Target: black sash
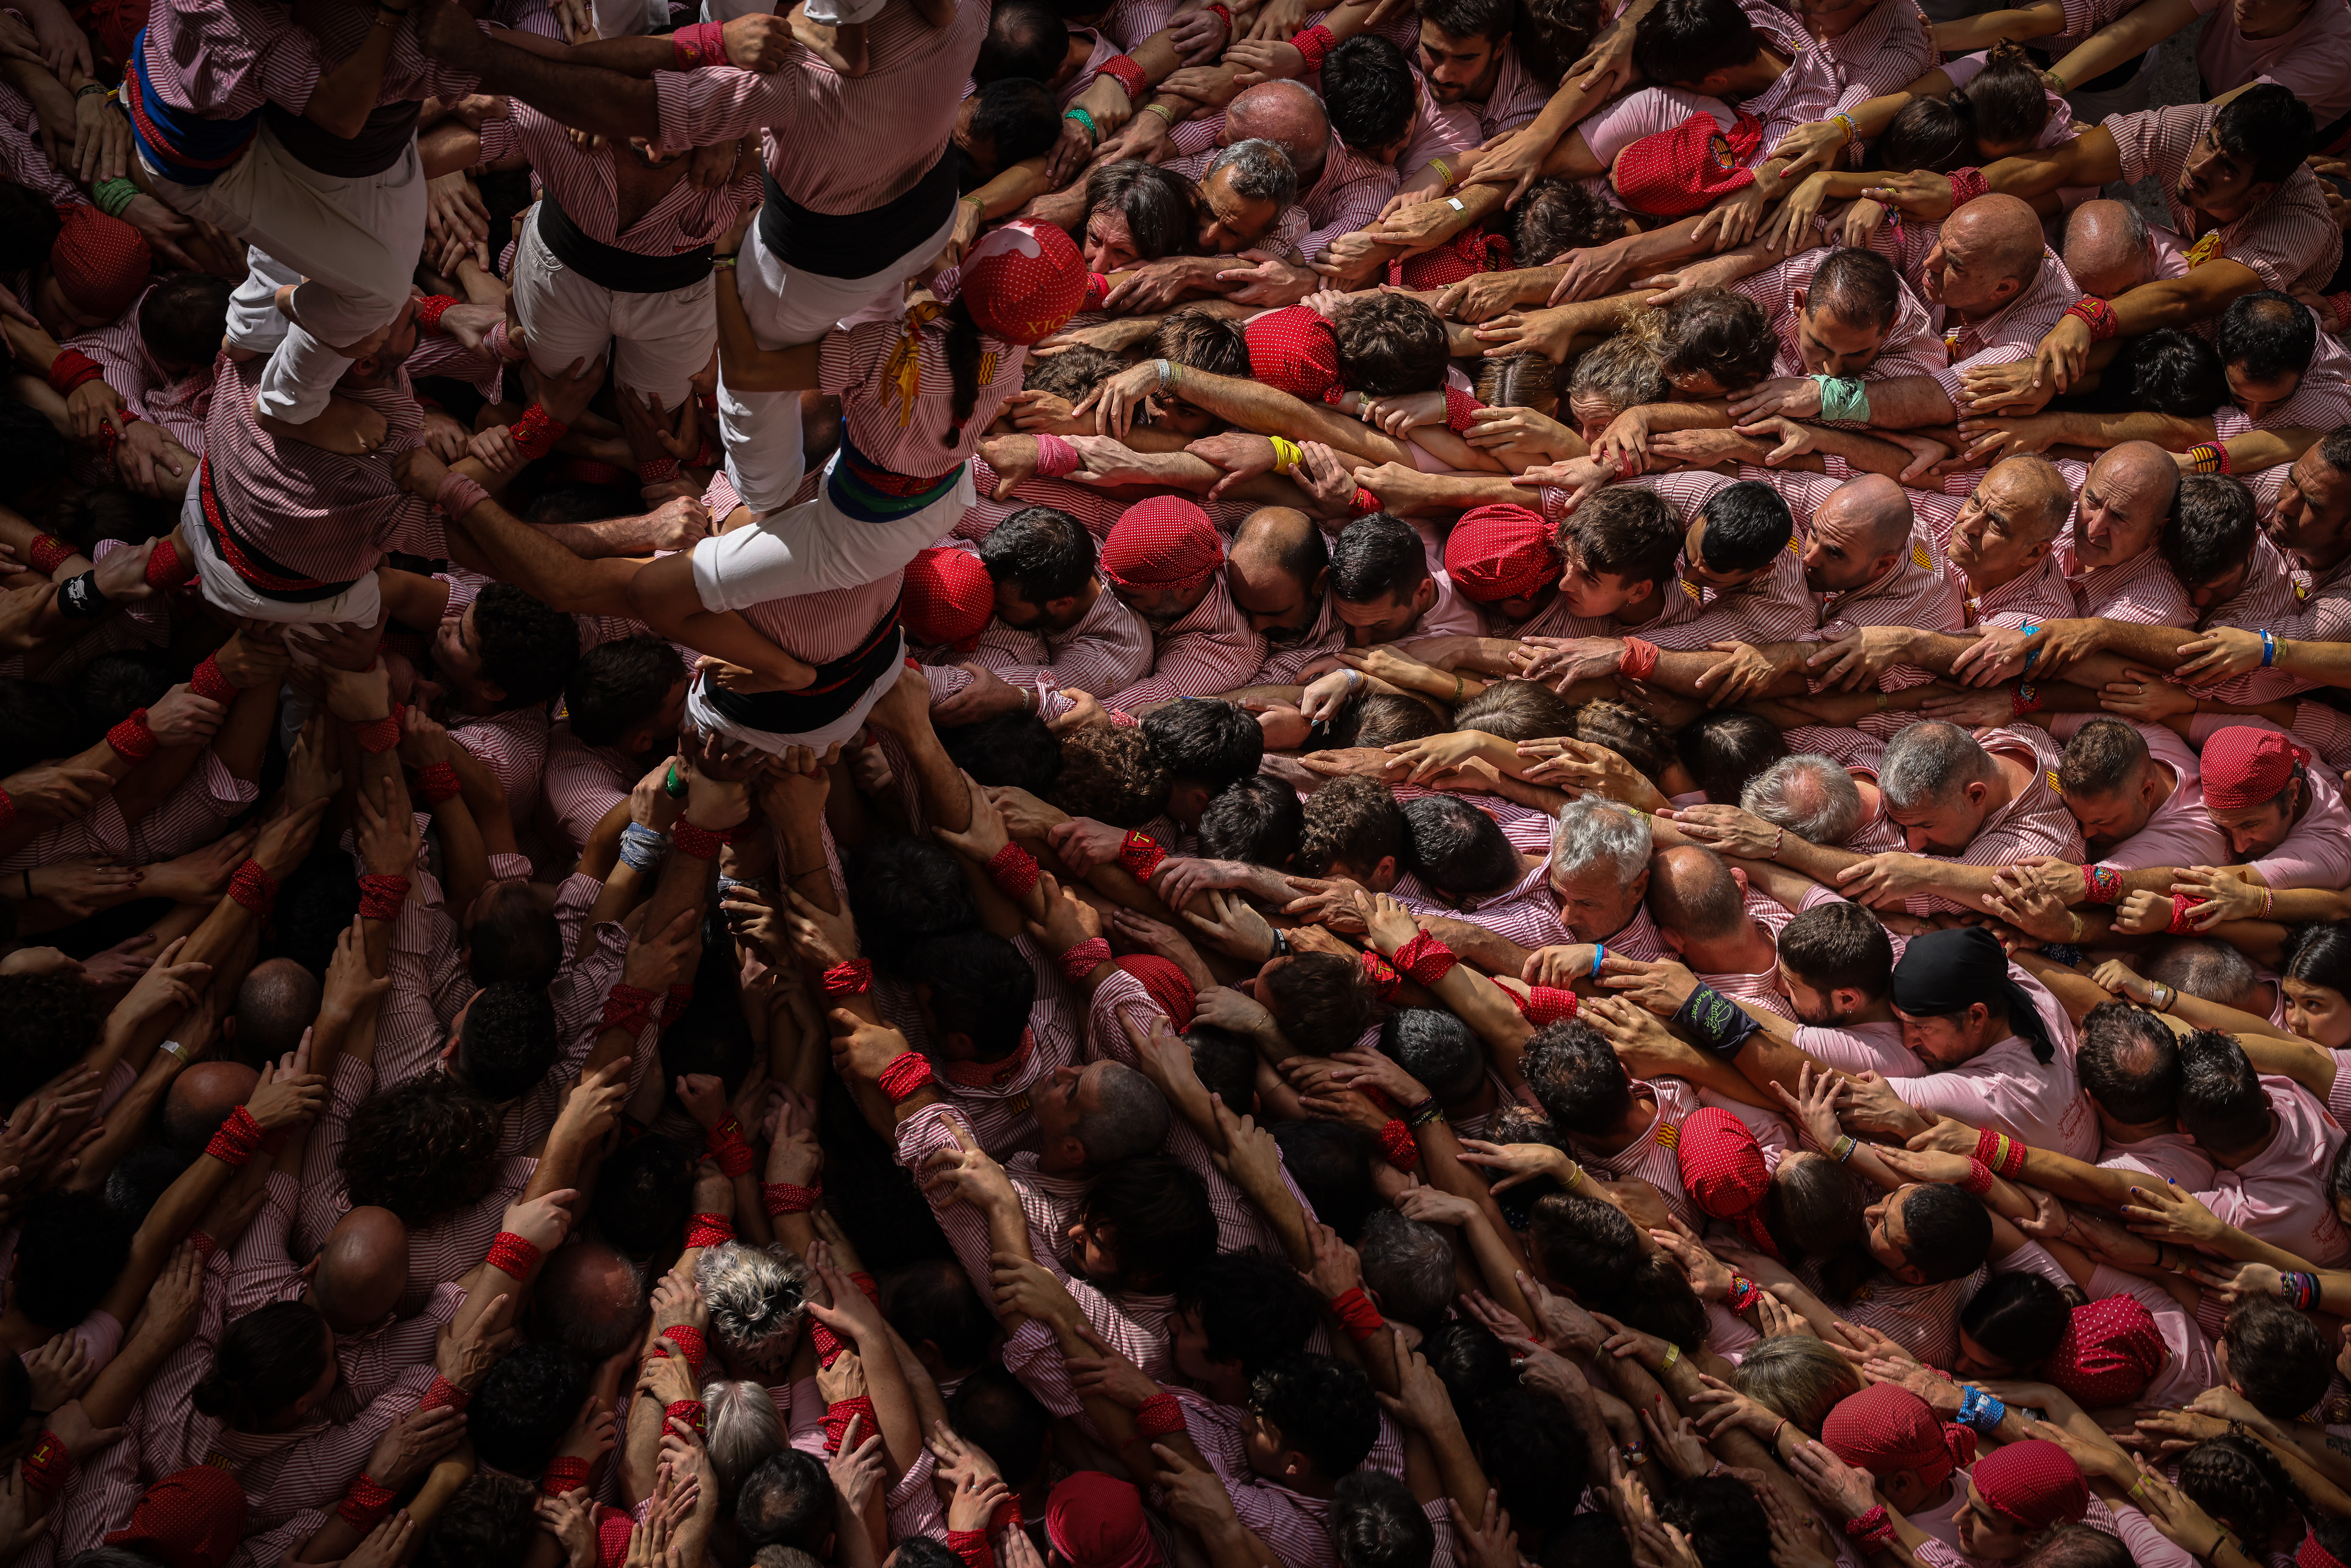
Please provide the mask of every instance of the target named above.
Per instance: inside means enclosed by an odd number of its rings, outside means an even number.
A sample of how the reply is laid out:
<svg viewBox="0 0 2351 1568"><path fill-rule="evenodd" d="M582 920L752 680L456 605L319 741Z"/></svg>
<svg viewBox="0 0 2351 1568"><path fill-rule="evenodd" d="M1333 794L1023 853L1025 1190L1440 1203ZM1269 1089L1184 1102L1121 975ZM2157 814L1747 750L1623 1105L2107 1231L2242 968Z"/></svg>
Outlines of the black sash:
<svg viewBox="0 0 2351 1568"><path fill-rule="evenodd" d="M538 204L538 233L542 245L568 268L600 287L618 292L636 294L664 293L691 287L711 275L715 246L710 243L669 256L645 255L608 245L586 235L569 218L550 189L543 189Z"/></svg>
<svg viewBox="0 0 2351 1568"><path fill-rule="evenodd" d="M263 117L282 145L304 165L319 172L339 178L360 178L382 172L396 164L414 138L421 103L412 99L373 109L358 136L340 138L271 102L263 105Z"/></svg>
<svg viewBox="0 0 2351 1568"><path fill-rule="evenodd" d="M851 214L820 214L804 208L784 194L771 172L763 167L764 201L758 216L764 243L785 265L821 277L852 279L874 277L945 225L956 200L956 161L943 154L906 193L879 208Z"/></svg>
<svg viewBox="0 0 2351 1568"><path fill-rule="evenodd" d="M710 683L704 695L712 708L731 723L747 728L788 736L810 734L841 718L901 663L904 647L898 603L893 603L862 646L849 654L818 666L815 678L806 689L754 694L735 694Z"/></svg>

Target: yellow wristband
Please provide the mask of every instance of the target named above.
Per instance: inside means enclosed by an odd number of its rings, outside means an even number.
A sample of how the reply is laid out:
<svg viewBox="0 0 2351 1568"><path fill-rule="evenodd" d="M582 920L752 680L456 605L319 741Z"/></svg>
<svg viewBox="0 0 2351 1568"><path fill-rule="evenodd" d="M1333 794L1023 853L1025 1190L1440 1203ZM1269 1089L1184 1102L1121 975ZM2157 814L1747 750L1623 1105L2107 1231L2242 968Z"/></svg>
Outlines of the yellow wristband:
<svg viewBox="0 0 2351 1568"><path fill-rule="evenodd" d="M1301 460L1302 453L1296 444L1284 438L1274 436L1270 438L1275 454L1274 472L1284 474L1290 472Z"/></svg>
<svg viewBox="0 0 2351 1568"><path fill-rule="evenodd" d="M1678 1360L1681 1353L1677 1344L1668 1341L1667 1352L1662 1363L1661 1370L1669 1370Z"/></svg>
<svg viewBox="0 0 2351 1568"><path fill-rule="evenodd" d="M1452 181L1453 175L1449 166L1443 159L1433 159L1429 166L1436 170L1446 182L1448 188Z"/></svg>

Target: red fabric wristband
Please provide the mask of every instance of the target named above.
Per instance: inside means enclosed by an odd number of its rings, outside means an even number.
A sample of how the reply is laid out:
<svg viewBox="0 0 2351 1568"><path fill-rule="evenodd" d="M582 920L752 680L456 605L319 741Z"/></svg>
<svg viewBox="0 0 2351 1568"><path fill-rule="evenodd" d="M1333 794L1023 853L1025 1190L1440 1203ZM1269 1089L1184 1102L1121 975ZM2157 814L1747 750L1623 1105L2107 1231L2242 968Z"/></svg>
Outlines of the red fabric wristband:
<svg viewBox="0 0 2351 1568"><path fill-rule="evenodd" d="M815 1208L822 1197L822 1188L820 1182L806 1186L787 1183L766 1183L762 1185L763 1206L770 1218L810 1212Z"/></svg>
<svg viewBox="0 0 2351 1568"><path fill-rule="evenodd" d="M437 334L441 331L441 319L447 310L460 302L454 297L443 295L427 297L418 300L414 309L416 322L422 330Z"/></svg>
<svg viewBox="0 0 2351 1568"><path fill-rule="evenodd" d="M722 1173L730 1178L749 1173L754 1162L754 1153L745 1138L739 1121L731 1113L708 1132L706 1153L719 1166Z"/></svg>
<svg viewBox="0 0 2351 1568"><path fill-rule="evenodd" d="M559 1455L549 1460L538 1485L541 1495L552 1498L564 1496L570 1491L586 1488L589 1484L593 1468L590 1460L572 1456Z"/></svg>
<svg viewBox="0 0 2351 1568"><path fill-rule="evenodd" d="M161 591L177 587L194 579L195 571L193 560L183 557L168 538L158 540L151 553L144 570L145 580L151 588Z"/></svg>
<svg viewBox="0 0 2351 1568"><path fill-rule="evenodd" d="M1959 1185L1969 1195L1980 1197L1991 1192L1995 1178L1992 1170L1980 1160L1970 1158L1967 1176Z"/></svg>
<svg viewBox="0 0 2351 1568"><path fill-rule="evenodd" d="M1411 1130L1401 1119L1392 1118L1384 1124L1380 1132L1380 1141L1387 1161L1399 1171L1410 1171L1418 1164L1418 1148Z"/></svg>
<svg viewBox="0 0 2351 1568"><path fill-rule="evenodd" d="M103 378L103 369L95 361L77 350L64 349L56 356L47 373L47 384L61 396L68 395L88 382Z"/></svg>
<svg viewBox="0 0 2351 1568"><path fill-rule="evenodd" d="M399 745L402 736L404 705L395 700L389 713L382 717L353 723L351 727L353 737L363 751L374 756L394 749Z"/></svg>
<svg viewBox="0 0 2351 1568"><path fill-rule="evenodd" d="M863 1419L861 1443L878 1432L878 1423L872 1399L864 1395L830 1404L823 1420L828 1454L839 1452L852 1420L862 1416Z"/></svg>
<svg viewBox="0 0 2351 1568"><path fill-rule="evenodd" d="M1024 899L1036 884L1040 872L1039 862L1018 843L1008 841L988 862L986 869L992 883L1008 898L1015 902Z"/></svg>
<svg viewBox="0 0 2351 1568"><path fill-rule="evenodd" d="M733 1241L736 1235L730 1220L726 1217L707 1213L693 1215L690 1221L684 1245L688 1249L713 1247Z"/></svg>
<svg viewBox="0 0 2351 1568"><path fill-rule="evenodd" d="M344 1521L363 1532L372 1530L391 1506L396 1495L393 1490L381 1485L363 1473L351 1479L338 1507L337 1513Z"/></svg>
<svg viewBox="0 0 2351 1568"><path fill-rule="evenodd" d="M1104 62L1098 69L1098 75L1109 77L1119 83L1132 105L1139 102L1150 89L1149 78L1144 68L1129 56L1122 54Z"/></svg>
<svg viewBox="0 0 2351 1568"><path fill-rule="evenodd" d="M1146 883L1166 858L1165 851L1152 836L1138 830L1128 831L1122 843L1118 857L1120 864L1139 881Z"/></svg>
<svg viewBox="0 0 2351 1568"><path fill-rule="evenodd" d="M1106 939L1095 936L1071 947L1060 956L1061 967L1066 979L1074 984L1082 981L1095 967L1112 962L1112 952Z"/></svg>
<svg viewBox="0 0 2351 1568"><path fill-rule="evenodd" d="M673 68L683 71L728 64L723 35L723 23L714 21L695 24L676 29L671 36L673 50Z"/></svg>
<svg viewBox="0 0 2351 1568"><path fill-rule="evenodd" d="M958 1531L950 1529L945 1531L945 1544L961 1559L966 1568L994 1568L995 1559L986 1531Z"/></svg>
<svg viewBox="0 0 2351 1568"><path fill-rule="evenodd" d="M653 1021L653 994L644 988L624 983L616 983L605 998L603 1015L603 1029L627 1029L632 1034L639 1033Z"/></svg>
<svg viewBox="0 0 2351 1568"><path fill-rule="evenodd" d="M569 426L549 415L540 402L534 402L508 429L509 435L526 459L535 460L545 457L569 431Z"/></svg>
<svg viewBox="0 0 2351 1568"><path fill-rule="evenodd" d="M1330 1309L1352 1339L1361 1343L1381 1331L1384 1324L1384 1315L1366 1295L1361 1286L1357 1284L1329 1301Z"/></svg>
<svg viewBox="0 0 2351 1568"><path fill-rule="evenodd" d="M671 1403L665 1406L664 1420L684 1420L697 1437L706 1433L706 1416L705 1405L698 1400L683 1400Z"/></svg>
<svg viewBox="0 0 2351 1568"><path fill-rule="evenodd" d="M278 890L277 882L255 860L247 859L233 876L228 890L229 897L259 918L266 918L273 909Z"/></svg>
<svg viewBox="0 0 2351 1568"><path fill-rule="evenodd" d="M142 762L152 757L161 747L148 722L149 708L141 706L108 731L105 737L108 744L118 755L133 763Z"/></svg>
<svg viewBox="0 0 2351 1568"><path fill-rule="evenodd" d="M486 1259L489 1266L501 1271L518 1281L527 1281L543 1256L538 1247L518 1234L502 1230L493 1240Z"/></svg>
<svg viewBox="0 0 2351 1568"><path fill-rule="evenodd" d="M674 1324L664 1328L653 1347L654 1353L665 1357L672 1354L672 1345L686 1362L688 1369L696 1383L700 1382L702 1366L707 1356L707 1338L702 1332L687 1324Z"/></svg>
<svg viewBox="0 0 2351 1568"><path fill-rule="evenodd" d="M903 1102L933 1082L933 1071L929 1060L920 1053L909 1051L895 1058L883 1069L877 1081L878 1086L894 1104Z"/></svg>
<svg viewBox="0 0 2351 1568"><path fill-rule="evenodd" d="M731 842L733 829L705 829L681 817L673 827L673 844L677 851L695 859L707 861L716 857L721 849Z"/></svg>
<svg viewBox="0 0 2351 1568"><path fill-rule="evenodd" d="M860 957L842 961L828 967L821 976L820 987L826 996L853 996L866 994L872 986L872 965L870 960Z"/></svg>
<svg viewBox="0 0 2351 1568"><path fill-rule="evenodd" d="M1139 1434L1147 1439L1173 1435L1184 1431L1186 1425L1180 1402L1173 1393L1163 1390L1144 1401L1135 1413L1135 1420Z"/></svg>
<svg viewBox="0 0 2351 1568"><path fill-rule="evenodd" d="M208 1144L205 1153L229 1166L240 1168L246 1166L262 1146L265 1134L246 1106L241 1104L233 1109Z"/></svg>
<svg viewBox="0 0 2351 1568"><path fill-rule="evenodd" d="M462 1412L470 1403L471 1395L436 1373L434 1380L419 1402L418 1410L423 1411L442 1408L453 1408Z"/></svg>
<svg viewBox="0 0 2351 1568"><path fill-rule="evenodd" d="M234 700L240 689L231 683L220 667L215 655L209 654L196 667L190 679L190 686L195 695L215 702L226 703Z"/></svg>
<svg viewBox="0 0 2351 1568"><path fill-rule="evenodd" d="M1625 647L1619 662L1619 672L1635 679L1646 679L1653 673L1658 661L1659 651L1656 645L1640 638L1628 637L1624 640Z"/></svg>
<svg viewBox="0 0 2351 1568"><path fill-rule="evenodd" d="M1441 981L1458 964L1458 958L1442 940L1422 930L1399 949L1392 960L1399 970L1425 986L1433 986Z"/></svg>
<svg viewBox="0 0 2351 1568"><path fill-rule="evenodd" d="M1954 210L1987 193L1988 183L1982 170L1978 167L1964 167L1951 172L1949 176L1951 194L1951 204Z"/></svg>
<svg viewBox="0 0 2351 1568"><path fill-rule="evenodd" d="M358 878L361 894L359 913L362 918L389 920L397 918L410 892L410 879L402 874L370 873Z"/></svg>
<svg viewBox="0 0 2351 1568"><path fill-rule="evenodd" d="M1378 998L1383 1001L1392 1001L1401 988L1403 977L1390 962L1373 950L1367 949L1361 954L1361 967L1372 985Z"/></svg>
<svg viewBox="0 0 2351 1568"><path fill-rule="evenodd" d="M45 576L50 575L60 566L78 553L75 548L46 532L36 538L28 548L28 559L32 570Z"/></svg>
<svg viewBox="0 0 2351 1568"><path fill-rule="evenodd" d="M435 762L419 768L417 772L418 788L429 806L436 806L462 794L462 783L453 765L446 762Z"/></svg>
<svg viewBox="0 0 2351 1568"><path fill-rule="evenodd" d="M66 1485L73 1473L74 1460L70 1451L54 1433L44 1428L34 1448L22 1460L21 1472L27 1488L46 1497L53 1496Z"/></svg>
<svg viewBox="0 0 2351 1568"><path fill-rule="evenodd" d="M1534 986L1522 997L1511 991L1511 1000L1524 1017L1539 1027L1576 1018L1581 999L1573 990L1544 986Z"/></svg>
<svg viewBox="0 0 2351 1568"><path fill-rule="evenodd" d="M1328 26L1318 24L1293 36L1290 41L1301 53L1304 60L1304 72L1309 73L1319 71L1325 58L1337 43L1335 36Z"/></svg>

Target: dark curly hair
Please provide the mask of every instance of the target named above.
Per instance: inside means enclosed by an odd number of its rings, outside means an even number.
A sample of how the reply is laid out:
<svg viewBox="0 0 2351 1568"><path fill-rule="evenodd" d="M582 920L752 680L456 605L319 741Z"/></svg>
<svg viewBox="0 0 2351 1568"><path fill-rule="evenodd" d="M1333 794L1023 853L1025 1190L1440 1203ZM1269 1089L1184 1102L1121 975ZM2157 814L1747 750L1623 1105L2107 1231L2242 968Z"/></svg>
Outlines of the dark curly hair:
<svg viewBox="0 0 2351 1568"><path fill-rule="evenodd" d="M570 1352L551 1343L528 1343L496 1362L467 1409L467 1433L482 1463L519 1475L536 1475L544 1469L589 1392L589 1373Z"/></svg>
<svg viewBox="0 0 2351 1568"><path fill-rule="evenodd" d="M97 1043L105 1016L97 987L77 971L53 971L45 973L0 976L0 1103L12 1106L70 1066Z"/></svg>
<svg viewBox="0 0 2351 1568"><path fill-rule="evenodd" d="M445 1503L419 1544L413 1568L478 1568L479 1564L522 1562L538 1526L534 1510L537 1488L518 1477L484 1472L470 1478Z"/></svg>
<svg viewBox="0 0 2351 1568"><path fill-rule="evenodd" d="M557 611L520 588L507 582L493 582L483 589L472 607L481 677L505 691L505 706L511 709L543 704L563 690L580 659L577 623L569 613Z"/></svg>
<svg viewBox="0 0 2351 1568"><path fill-rule="evenodd" d="M316 1385L332 1363L332 1340L320 1312L304 1301L280 1301L267 1304L229 1323L214 1351L211 1367L192 1392L196 1411L221 1420L235 1431L257 1432Z"/></svg>
<svg viewBox="0 0 2351 1568"><path fill-rule="evenodd" d="M413 1230L423 1228L479 1200L490 1189L502 1119L493 1104L437 1071L372 1093L352 1114L339 1158L351 1207L376 1206L389 1209Z"/></svg>
<svg viewBox="0 0 2351 1568"><path fill-rule="evenodd" d="M1169 768L1160 761L1139 728L1088 727L1061 737L1059 772L1045 795L1049 802L1073 815L1088 816L1121 828L1140 828L1165 810L1172 779Z"/></svg>

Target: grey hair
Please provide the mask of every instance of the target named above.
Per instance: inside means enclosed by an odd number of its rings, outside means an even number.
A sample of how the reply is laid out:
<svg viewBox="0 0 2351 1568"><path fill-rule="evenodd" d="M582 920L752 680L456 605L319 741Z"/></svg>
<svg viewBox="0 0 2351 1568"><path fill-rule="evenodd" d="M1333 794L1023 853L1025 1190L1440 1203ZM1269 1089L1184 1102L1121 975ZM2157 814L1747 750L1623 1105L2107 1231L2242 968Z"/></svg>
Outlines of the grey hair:
<svg viewBox="0 0 2351 1568"><path fill-rule="evenodd" d="M784 1435L777 1409L766 1386L754 1381L716 1380L705 1385L700 1395L705 1409L705 1445L722 1496L731 1500L745 1477L783 1446Z"/></svg>
<svg viewBox="0 0 2351 1568"><path fill-rule="evenodd" d="M1127 1158L1160 1151L1169 1132L1171 1113L1167 1101L1147 1077L1132 1067L1111 1060L1096 1076L1095 1108L1085 1115L1076 1132L1090 1166L1098 1170Z"/></svg>
<svg viewBox="0 0 2351 1568"><path fill-rule="evenodd" d="M1991 766L1989 755L1967 730L1944 721L1921 721L1899 730L1886 747L1879 768L1879 786L1887 804L1901 811L1946 800L1959 788L1984 778Z"/></svg>
<svg viewBox="0 0 2351 1568"><path fill-rule="evenodd" d="M799 1328L804 1312L810 1276L807 1266L795 1253L779 1245L766 1249L732 1241L703 1250L696 1265L696 1281L708 1308L712 1330L727 1350L740 1356L759 1356L788 1345Z"/></svg>
<svg viewBox="0 0 2351 1568"><path fill-rule="evenodd" d="M2255 985L2258 976L2249 957L2234 946L2215 940L2183 938L2166 946L2147 969L2149 980L2170 986L2183 993L2220 1004L2234 1006Z"/></svg>
<svg viewBox="0 0 2351 1568"><path fill-rule="evenodd" d="M1574 877L1604 861L1610 865L1627 886L1647 868L1652 852L1652 838L1646 817L1597 793L1587 792L1562 806L1552 826L1552 870L1557 876Z"/></svg>
<svg viewBox="0 0 2351 1568"><path fill-rule="evenodd" d="M1746 810L1770 823L1818 845L1841 845L1862 825L1863 805L1856 784L1843 766L1821 754L1800 754L1781 758L1748 782L1741 793L1740 805Z"/></svg>
<svg viewBox="0 0 2351 1568"><path fill-rule="evenodd" d="M1455 1259L1452 1247L1440 1228L1410 1218L1392 1209L1374 1209L1366 1217L1357 1241L1364 1285L1377 1295L1382 1311L1395 1319L1426 1328L1441 1320L1456 1293Z"/></svg>
<svg viewBox="0 0 2351 1568"><path fill-rule="evenodd" d="M1279 208L1292 205L1297 193L1297 177L1287 153L1277 142L1255 138L1230 144L1214 156L1202 180L1228 167L1234 170L1230 186L1236 195L1249 201L1271 200Z"/></svg>

